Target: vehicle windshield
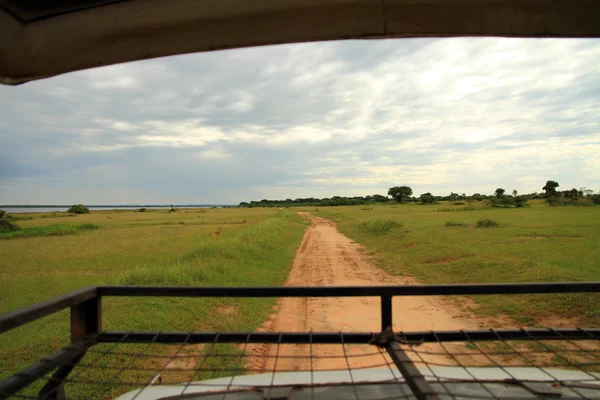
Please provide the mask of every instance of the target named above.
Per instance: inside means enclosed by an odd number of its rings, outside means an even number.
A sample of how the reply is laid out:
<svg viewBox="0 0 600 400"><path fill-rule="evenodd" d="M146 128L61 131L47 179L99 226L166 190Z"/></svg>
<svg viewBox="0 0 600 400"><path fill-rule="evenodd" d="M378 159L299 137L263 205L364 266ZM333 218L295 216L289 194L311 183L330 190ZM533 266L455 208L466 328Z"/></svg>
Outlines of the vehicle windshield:
<svg viewBox="0 0 600 400"><path fill-rule="evenodd" d="M485 289L499 283L600 281L600 46L598 39L526 39L489 37L350 40L278 45L164 57L73 72L12 87L0 85L0 310L1 314L87 287L106 287L69 304L71 317L63 310L25 327L0 329L0 381L73 341L88 340L84 354L66 353L74 368L64 387L68 397L114 399L204 398L214 392L236 392L239 398L373 398L412 397L417 386L445 397L505 398L598 397L600 392L598 287L551 289ZM170 288L309 287L295 295L259 293L169 292ZM351 289L396 286L482 284L474 289L431 288L420 292L370 292L360 297ZM38 386L19 393L37 397ZM292 332L307 334L301 338L281 335ZM342 286L346 292L318 290ZM487 336L468 333L484 330Z"/></svg>

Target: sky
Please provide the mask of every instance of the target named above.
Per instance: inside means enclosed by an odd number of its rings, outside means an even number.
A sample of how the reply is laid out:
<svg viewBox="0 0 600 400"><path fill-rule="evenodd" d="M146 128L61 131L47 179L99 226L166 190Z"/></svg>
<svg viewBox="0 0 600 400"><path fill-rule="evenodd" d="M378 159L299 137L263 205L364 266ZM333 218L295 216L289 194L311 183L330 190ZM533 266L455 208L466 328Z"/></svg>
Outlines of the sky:
<svg viewBox="0 0 600 400"><path fill-rule="evenodd" d="M550 39L450 38L446 39L403 39L338 41L271 46L174 56L75 72L14 87L0 86L0 204L232 204L253 200L386 194L391 186L409 185L416 196L426 192L444 196L451 192L491 194L499 187L524 193L539 192L548 179L558 181L562 190L582 187L600 191L600 40Z"/></svg>

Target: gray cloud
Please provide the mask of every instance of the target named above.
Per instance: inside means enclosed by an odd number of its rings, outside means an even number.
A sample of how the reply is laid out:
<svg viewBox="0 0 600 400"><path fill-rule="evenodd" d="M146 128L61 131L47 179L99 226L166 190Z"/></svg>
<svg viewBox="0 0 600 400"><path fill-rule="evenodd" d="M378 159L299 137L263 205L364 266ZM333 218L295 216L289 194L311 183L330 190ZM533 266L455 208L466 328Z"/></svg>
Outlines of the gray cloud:
<svg viewBox="0 0 600 400"><path fill-rule="evenodd" d="M332 42L276 46L171 57L73 73L16 87L0 87L0 203L119 202L236 202L253 199L385 193L390 185L410 184L417 193L429 191L441 194L457 191L489 193L499 186L526 192L540 189L546 179L554 179L566 186L600 188L600 78L600 47L597 40L528 40L490 39L422 39Z"/></svg>

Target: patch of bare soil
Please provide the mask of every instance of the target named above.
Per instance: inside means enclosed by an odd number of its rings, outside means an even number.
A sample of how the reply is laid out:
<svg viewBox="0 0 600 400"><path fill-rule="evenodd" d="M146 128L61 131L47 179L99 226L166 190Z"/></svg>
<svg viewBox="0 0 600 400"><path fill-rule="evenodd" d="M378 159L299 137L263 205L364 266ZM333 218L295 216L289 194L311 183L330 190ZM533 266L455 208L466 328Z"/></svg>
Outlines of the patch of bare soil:
<svg viewBox="0 0 600 400"><path fill-rule="evenodd" d="M299 213L313 223L307 230L297 254L286 286L363 286L419 284L414 279L391 276L369 262L363 248L339 232L332 221L305 213ZM380 332L380 298L354 297L350 298L281 298L277 308L262 330L289 332L340 332ZM311 348L307 345L258 345L249 347L246 368L255 372L301 370L311 370L359 368L383 365L390 360L371 345L316 345ZM394 331L412 331L478 329L487 324L483 320L453 306L439 297L395 297L394 302ZM419 354L408 352L417 362L421 360L448 365L457 365L451 357L438 354L423 355L427 352L436 353L445 352L441 346L428 344L415 347ZM464 345L447 344L446 348L451 351L470 352ZM460 361L464 362L475 355L462 356Z"/></svg>

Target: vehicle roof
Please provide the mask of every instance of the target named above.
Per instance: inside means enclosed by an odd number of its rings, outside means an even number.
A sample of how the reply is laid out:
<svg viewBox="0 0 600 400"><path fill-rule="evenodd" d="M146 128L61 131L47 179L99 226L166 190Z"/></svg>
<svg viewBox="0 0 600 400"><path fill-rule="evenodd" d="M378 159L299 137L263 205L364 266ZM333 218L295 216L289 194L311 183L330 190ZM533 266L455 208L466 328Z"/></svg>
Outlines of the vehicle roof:
<svg viewBox="0 0 600 400"><path fill-rule="evenodd" d="M600 6L598 0L251 0L7 0L0 0L0 83L13 85L78 70L171 55L274 44L347 39L369 39L411 37L485 36L528 37L600 37Z"/></svg>

